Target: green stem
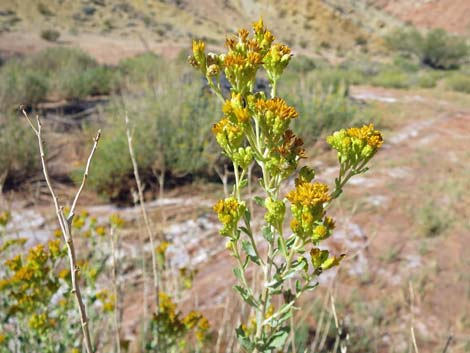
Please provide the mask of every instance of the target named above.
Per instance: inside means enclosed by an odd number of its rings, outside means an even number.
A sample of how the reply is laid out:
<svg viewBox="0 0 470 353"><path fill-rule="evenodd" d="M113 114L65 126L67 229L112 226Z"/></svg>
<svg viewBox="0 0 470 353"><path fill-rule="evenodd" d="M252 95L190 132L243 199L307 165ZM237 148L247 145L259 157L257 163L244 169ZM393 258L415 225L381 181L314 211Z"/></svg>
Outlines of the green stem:
<svg viewBox="0 0 470 353"><path fill-rule="evenodd" d="M239 189L240 185L240 178L238 169L238 165L234 162L233 163L235 178L235 192L237 200L240 200L240 193Z"/></svg>
<svg viewBox="0 0 470 353"><path fill-rule="evenodd" d="M232 242L233 246L234 253L235 257L237 260L239 267L241 275L242 285L246 288L248 288L247 279L246 281L245 273L243 265L243 261L242 261L238 247L238 241L236 242Z"/></svg>
<svg viewBox="0 0 470 353"><path fill-rule="evenodd" d="M274 79L272 83L271 92L271 98L274 98L276 96L277 92L277 81L279 80L275 79Z"/></svg>
<svg viewBox="0 0 470 353"><path fill-rule="evenodd" d="M218 87L216 87L212 81L213 80L208 77L206 77L208 84L213 91L216 95L221 101L221 102L225 102L225 99L220 88L220 86Z"/></svg>
<svg viewBox="0 0 470 353"><path fill-rule="evenodd" d="M260 339L263 333L264 329L264 323L267 309L270 303L270 294L269 289L267 286L263 291L261 297L262 310L257 312L257 329L255 339ZM272 278L271 274L272 270L273 261L274 241L274 237L273 240L269 243L268 248L268 255L266 261L267 265L265 266L265 270L264 275L265 279L264 284L271 282Z"/></svg>

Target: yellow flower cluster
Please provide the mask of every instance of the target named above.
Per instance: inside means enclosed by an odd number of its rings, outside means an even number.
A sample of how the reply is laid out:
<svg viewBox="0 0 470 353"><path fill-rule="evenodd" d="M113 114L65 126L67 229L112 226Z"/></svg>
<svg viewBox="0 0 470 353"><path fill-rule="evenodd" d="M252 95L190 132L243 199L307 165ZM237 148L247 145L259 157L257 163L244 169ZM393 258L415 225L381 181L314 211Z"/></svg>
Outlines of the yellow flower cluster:
<svg viewBox="0 0 470 353"><path fill-rule="evenodd" d="M96 298L102 303L104 312L111 312L113 311L115 307L115 303L116 299L115 296L105 289L103 289L97 293L96 294Z"/></svg>
<svg viewBox="0 0 470 353"><path fill-rule="evenodd" d="M170 243L166 241L162 241L155 249L157 254L164 256L168 247L169 247Z"/></svg>
<svg viewBox="0 0 470 353"><path fill-rule="evenodd" d="M244 203L239 201L234 197L230 197L219 201L214 205L213 209L218 215L219 220L223 224L223 228L220 230L220 234L226 236L233 236L233 233L236 228L238 222L241 218L246 208Z"/></svg>
<svg viewBox="0 0 470 353"><path fill-rule="evenodd" d="M327 142L335 149L338 151L338 156L341 163L349 162L352 165L356 165L363 161L369 160L383 144L383 139L381 133L377 130L375 130L373 124L365 125L359 128L352 128L345 130L344 129L336 132L327 138Z"/></svg>
<svg viewBox="0 0 470 353"><path fill-rule="evenodd" d="M121 228L123 227L125 222L124 219L117 214L113 214L109 217L109 221L111 225L117 228Z"/></svg>
<svg viewBox="0 0 470 353"><path fill-rule="evenodd" d="M262 65L268 73L268 78L272 80L276 80L282 72L289 61L291 56L290 48L284 45L278 44L273 44L275 38L265 27L261 19L253 25L253 33L251 37L249 31L245 29L241 29L233 36L227 38L225 44L228 50L226 55L205 54L205 44L201 41L193 41L193 54L189 59L190 64L199 70L209 79L215 78L219 82L219 74L223 71L235 92L245 95L250 91L254 83L257 71Z"/></svg>
<svg viewBox="0 0 470 353"><path fill-rule="evenodd" d="M48 317L49 316L45 313L41 313L43 314L32 314L29 320L29 325L31 329L38 331L42 331L46 329L51 327L55 327L56 323L57 322L53 319Z"/></svg>
<svg viewBox="0 0 470 353"><path fill-rule="evenodd" d="M216 137L216 139L220 146L223 147L227 154L230 155L233 151L237 149L241 146L243 142L244 132L239 126L232 122L227 118L223 118L217 123L213 125L212 130Z"/></svg>
<svg viewBox="0 0 470 353"><path fill-rule="evenodd" d="M254 108L255 116L259 119L261 127L265 135L269 137L275 144L281 136L285 133L290 123L290 120L297 118L298 114L294 107L289 106L282 98L276 97L268 100L264 99L258 99L255 104Z"/></svg>
<svg viewBox="0 0 470 353"><path fill-rule="evenodd" d="M379 148L383 145L383 140L382 136L380 132L374 129L374 124L365 125L360 128L349 128L346 133L352 138L359 139L366 142L369 146L375 149Z"/></svg>
<svg viewBox="0 0 470 353"><path fill-rule="evenodd" d="M286 197L292 204L291 209L294 217L291 222L291 230L296 234L306 241L309 240L316 242L328 238L335 226L335 222L332 218L328 217L323 218L325 213L324 208L324 204L332 198L329 194L327 185L317 182L313 183L307 182L301 182L299 178L296 183L296 188L288 193ZM311 177L304 176L308 181ZM311 173L309 175L313 177Z"/></svg>
<svg viewBox="0 0 470 353"><path fill-rule="evenodd" d="M59 266L65 256L65 251L61 244L60 240L53 240L45 245L41 244L35 246L28 250L26 254L17 254L4 262L5 270L1 275L0 282L0 287L1 295L9 299L2 308L8 316L9 315L26 318L26 322L32 330L43 332L44 330L51 329L56 325L56 321L50 317L49 304L52 298L58 291L61 286L60 279L54 272Z"/></svg>
<svg viewBox="0 0 470 353"><path fill-rule="evenodd" d="M297 186L294 190L290 191L287 195L287 199L293 204L299 206L315 207L326 202L330 200L330 196L328 192L328 186L325 184L317 182L313 183L303 183Z"/></svg>
<svg viewBox="0 0 470 353"><path fill-rule="evenodd" d="M6 211L4 211L0 213L0 227L6 227L6 226L9 222L11 218L11 216L10 212Z"/></svg>
<svg viewBox="0 0 470 353"><path fill-rule="evenodd" d="M172 300L170 296L163 292L159 292L159 310L154 316L154 320L161 332L165 332L168 337L173 336L173 338L183 338L188 332L193 331L196 338L200 343L206 340L210 326L208 321L199 311L192 311L182 318L181 317L181 312L177 310L177 305Z"/></svg>
<svg viewBox="0 0 470 353"><path fill-rule="evenodd" d="M191 311L188 315L183 318L182 321L185 326L188 330L194 330L195 338L196 336L197 341L202 342L207 339L207 334L210 328L209 321L200 312L196 311Z"/></svg>

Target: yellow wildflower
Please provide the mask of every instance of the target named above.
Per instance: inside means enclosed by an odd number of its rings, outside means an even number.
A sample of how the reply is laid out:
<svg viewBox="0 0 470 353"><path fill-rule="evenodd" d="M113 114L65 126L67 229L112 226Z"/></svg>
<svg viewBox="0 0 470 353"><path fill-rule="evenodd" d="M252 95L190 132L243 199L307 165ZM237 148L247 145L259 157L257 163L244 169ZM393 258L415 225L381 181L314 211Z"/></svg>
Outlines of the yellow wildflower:
<svg viewBox="0 0 470 353"><path fill-rule="evenodd" d="M282 98L277 97L267 100L261 99L257 100L255 106L258 112L262 114L275 116L281 118L282 120L293 119L298 117L298 112L294 109L296 108L289 106Z"/></svg>
<svg viewBox="0 0 470 353"><path fill-rule="evenodd" d="M101 226L97 226L95 229L96 234L98 234L100 236L104 236L106 234L106 230L105 227Z"/></svg>
<svg viewBox="0 0 470 353"><path fill-rule="evenodd" d="M328 186L325 184L317 182L313 183L303 183L299 185L295 189L291 191L287 194L287 198L292 204L306 206L316 206L324 203L330 200L330 196L328 193Z"/></svg>
<svg viewBox="0 0 470 353"><path fill-rule="evenodd" d="M124 219L119 216L119 215L115 213L110 216L109 220L112 225L118 228L122 228L122 227L124 224Z"/></svg>
<svg viewBox="0 0 470 353"><path fill-rule="evenodd" d="M359 128L355 128L355 127L347 129L347 133L351 138L355 138L366 141L369 146L375 149L379 148L383 145L383 140L382 136L380 132L374 129L374 125L372 123Z"/></svg>
<svg viewBox="0 0 470 353"><path fill-rule="evenodd" d="M157 254L163 255L165 254L167 249L170 244L169 242L163 241L155 249Z"/></svg>

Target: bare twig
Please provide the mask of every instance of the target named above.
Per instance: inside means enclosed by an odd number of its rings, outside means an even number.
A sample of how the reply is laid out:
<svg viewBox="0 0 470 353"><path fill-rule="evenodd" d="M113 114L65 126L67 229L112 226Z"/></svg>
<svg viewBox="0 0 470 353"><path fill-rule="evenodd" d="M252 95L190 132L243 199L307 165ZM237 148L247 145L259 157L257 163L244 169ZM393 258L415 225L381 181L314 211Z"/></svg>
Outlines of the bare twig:
<svg viewBox="0 0 470 353"><path fill-rule="evenodd" d="M339 320L337 316L335 302L335 298L333 293L331 290L331 308L335 324L337 330L337 334L335 343L335 347L333 351L334 352L336 352L338 347L340 347L340 349L341 353L346 353L347 351L347 346L342 341L343 329Z"/></svg>
<svg viewBox="0 0 470 353"><path fill-rule="evenodd" d="M445 346L442 353L447 353L447 351L453 338L453 336L454 335L450 334L447 339L446 342Z"/></svg>
<svg viewBox="0 0 470 353"><path fill-rule="evenodd" d="M143 318L142 316L143 324L143 332L142 347L142 351L145 351L145 339L147 335L147 321L148 313L147 315L148 307L148 299L147 276L147 272L146 257L141 255L142 267L142 272L143 294ZM141 221L138 217L137 221L139 230L138 235L139 233L139 239L143 250L145 243L145 236L143 231L141 231L142 227ZM135 190L132 188L132 194L133 198L134 206L136 206L138 202L138 196Z"/></svg>
<svg viewBox="0 0 470 353"><path fill-rule="evenodd" d="M419 353L419 352L416 340L414 328L414 315L413 311L414 301L414 291L411 282L409 282L410 303L411 321L410 329L411 333L411 337L413 346L415 353Z"/></svg>
<svg viewBox="0 0 470 353"><path fill-rule="evenodd" d="M97 133L92 149L89 156L82 182L74 199L73 204L68 217L65 216L63 206L61 206L52 185L46 163L44 148L44 142L42 136L42 124L38 116L36 116L37 127L36 128L24 109L21 110L26 119L37 136L43 173L52 198L53 200L58 220L67 248L70 266L72 286L72 292L75 296L77 300L84 340L87 353L94 353L92 346L87 314L86 313L86 308L83 301L77 277L79 270L76 259L76 255L72 235L72 223L76 204L86 181L91 161L96 149L101 133L100 129Z"/></svg>
<svg viewBox="0 0 470 353"><path fill-rule="evenodd" d="M153 232L151 222L148 216L144 201L143 190L137 163L134 152L133 145L133 139L132 134L130 130L129 121L127 114L125 116L126 130L129 152L133 167L135 180L136 180L139 201L143 218L148 236L151 244L152 268L154 280L154 290L157 312L159 308L160 276L155 252L156 246Z"/></svg>

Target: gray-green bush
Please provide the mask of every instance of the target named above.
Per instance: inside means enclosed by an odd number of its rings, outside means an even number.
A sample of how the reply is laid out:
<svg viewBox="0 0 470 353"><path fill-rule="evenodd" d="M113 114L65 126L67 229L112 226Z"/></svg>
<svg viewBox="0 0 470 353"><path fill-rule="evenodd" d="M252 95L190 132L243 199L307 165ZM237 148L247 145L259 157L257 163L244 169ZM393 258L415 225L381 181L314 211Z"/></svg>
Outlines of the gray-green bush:
<svg viewBox="0 0 470 353"><path fill-rule="evenodd" d="M89 95L106 94L113 92L117 87L117 80L115 72L112 68L99 65L94 59L79 49L60 47L46 49L29 57L21 58L12 58L0 67L0 105L3 111L8 110L20 104L33 105L50 98L57 99L71 99L84 98Z"/></svg>
<svg viewBox="0 0 470 353"><path fill-rule="evenodd" d="M130 188L129 180L132 173L132 165L127 153L127 143L125 134L124 119L126 111L134 128L135 154L145 182L156 183L158 178L168 174L178 177L183 177L188 175L211 174L211 161L215 162L216 151L211 138L211 125L217 118L214 113L217 109L215 100L210 98L203 88L202 81L191 76L177 75L178 69L166 66L164 70L160 70L150 92L139 95L128 95L114 99L107 113L107 125L104 130L100 148L95 155L96 161L93 175L90 175L90 183L96 190L112 199L125 198Z"/></svg>
<svg viewBox="0 0 470 353"><path fill-rule="evenodd" d="M445 79L445 84L448 89L459 92L466 93L470 94L470 73L464 72L456 72Z"/></svg>
<svg viewBox="0 0 470 353"><path fill-rule="evenodd" d="M21 120L13 116L0 116L0 152L0 180L0 191L4 187L3 183L10 187L16 187L30 177L36 174L39 169L39 162L37 156L38 150L36 144L31 144L30 130Z"/></svg>
<svg viewBox="0 0 470 353"><path fill-rule="evenodd" d="M451 35L442 29L435 29L423 34L414 28L405 30L398 30L390 34L386 39L387 44L393 49L400 51L408 55L415 56L419 59L421 63L435 69L454 69L459 67L464 62L469 60L469 47L463 38Z"/></svg>

